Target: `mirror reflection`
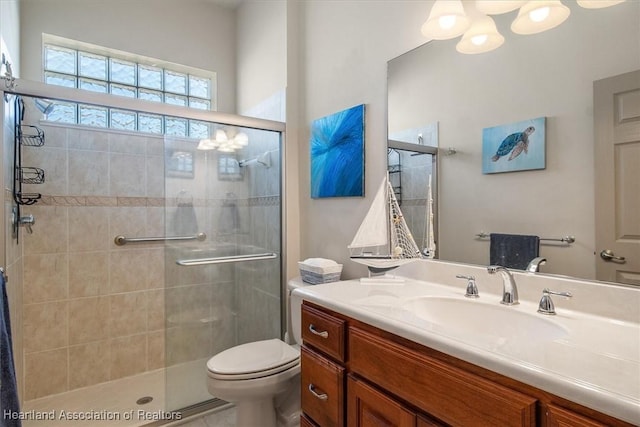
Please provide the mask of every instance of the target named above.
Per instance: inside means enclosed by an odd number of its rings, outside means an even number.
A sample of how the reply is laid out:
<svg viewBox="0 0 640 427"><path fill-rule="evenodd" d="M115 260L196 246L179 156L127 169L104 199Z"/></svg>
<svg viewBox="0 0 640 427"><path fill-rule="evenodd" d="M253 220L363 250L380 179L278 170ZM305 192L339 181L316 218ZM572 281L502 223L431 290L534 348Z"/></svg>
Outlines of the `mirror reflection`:
<svg viewBox="0 0 640 427"><path fill-rule="evenodd" d="M490 264L490 234L499 233L539 237L539 255L547 260L536 267L540 272L640 285L640 216L631 212L623 213L610 244L599 242L597 226L602 223L594 207L610 203L597 198L600 178L595 170L604 168L601 155L595 155L594 118L594 82L640 69L640 2L628 1L606 9L585 9L572 2L564 2L571 10L569 18L555 29L532 35L519 35L511 33L510 26L517 12L493 16L498 30L505 36L505 44L491 52L469 55L456 52L457 39L432 41L390 61L388 65L388 118L390 150L397 141L419 148L418 131L436 125L435 144L438 148L437 221L437 259L484 265ZM497 144L491 153L483 144L483 130L539 118L545 118L544 168L496 173L482 173L483 157L495 157ZM633 175L622 175L632 169L640 170L640 130L634 128L624 144L629 154L625 172L610 172L626 180L633 179ZM626 260L622 267L606 270L613 263L598 254L608 249L620 256L616 245L623 240L633 243L624 249ZM425 218L424 204L416 203L416 213L406 203L402 207L407 217ZM638 196L622 191L619 181L610 191L636 205ZM418 242L424 231L423 221L408 221ZM525 158L541 146L521 147L517 158ZM628 89L633 102L640 102L640 78L636 90ZM423 181L433 171L425 167ZM498 161L508 162L509 153Z"/></svg>

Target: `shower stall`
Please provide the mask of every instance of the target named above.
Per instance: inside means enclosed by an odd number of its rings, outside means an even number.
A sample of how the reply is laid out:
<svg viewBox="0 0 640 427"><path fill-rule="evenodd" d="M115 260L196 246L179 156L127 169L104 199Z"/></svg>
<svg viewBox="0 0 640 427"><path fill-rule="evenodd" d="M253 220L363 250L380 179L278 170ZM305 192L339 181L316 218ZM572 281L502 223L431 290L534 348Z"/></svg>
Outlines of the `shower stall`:
<svg viewBox="0 0 640 427"><path fill-rule="evenodd" d="M206 361L213 355L232 346L251 341L283 336L282 169L284 123L179 107L16 80L15 86L3 88L3 148L5 192L5 256L14 340L14 356L22 410L40 414L54 413L54 420L24 420L23 426L65 426L73 416L75 425L138 425L181 418L223 403L206 392Z"/></svg>

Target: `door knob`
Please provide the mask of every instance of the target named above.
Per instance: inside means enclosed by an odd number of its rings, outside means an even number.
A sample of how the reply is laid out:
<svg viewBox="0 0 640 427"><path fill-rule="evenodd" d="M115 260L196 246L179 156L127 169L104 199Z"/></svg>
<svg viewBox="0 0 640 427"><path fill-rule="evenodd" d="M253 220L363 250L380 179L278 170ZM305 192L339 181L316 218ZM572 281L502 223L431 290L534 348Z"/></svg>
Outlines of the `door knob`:
<svg viewBox="0 0 640 427"><path fill-rule="evenodd" d="M620 263L625 263L626 261L625 257L614 256L616 255L610 250L608 249L604 249L606 250L601 251L600 255L603 260L608 261L612 261Z"/></svg>

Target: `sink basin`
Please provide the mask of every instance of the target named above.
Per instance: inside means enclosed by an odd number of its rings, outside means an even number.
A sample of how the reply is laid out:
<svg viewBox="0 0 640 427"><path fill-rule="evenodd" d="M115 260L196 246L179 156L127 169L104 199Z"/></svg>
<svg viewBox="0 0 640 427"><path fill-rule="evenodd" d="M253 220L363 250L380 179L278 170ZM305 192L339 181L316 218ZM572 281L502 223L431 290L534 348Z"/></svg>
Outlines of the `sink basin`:
<svg viewBox="0 0 640 427"><path fill-rule="evenodd" d="M510 345L527 346L534 345L555 340L567 336L567 330L563 327L535 312L529 313L519 310L520 306L508 306L502 305L497 301L491 304L469 299L460 299L444 297L421 297L403 304L402 309L433 325L433 329L439 333L494 349L498 347Z"/></svg>

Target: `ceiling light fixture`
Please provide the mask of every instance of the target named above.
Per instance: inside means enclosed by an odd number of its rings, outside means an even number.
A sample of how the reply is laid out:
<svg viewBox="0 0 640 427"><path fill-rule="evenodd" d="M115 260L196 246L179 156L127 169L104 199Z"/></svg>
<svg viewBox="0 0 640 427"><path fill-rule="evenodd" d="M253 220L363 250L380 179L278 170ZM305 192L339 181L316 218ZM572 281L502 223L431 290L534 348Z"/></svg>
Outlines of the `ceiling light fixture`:
<svg viewBox="0 0 640 427"><path fill-rule="evenodd" d="M430 12L429 17L421 29L423 35L429 39L438 40L445 40L464 34L455 47L458 52L469 54L488 52L501 46L505 42L504 38L498 31L495 23L491 17L487 16L507 13L520 7L517 16L511 25L511 30L517 34L526 35L539 33L556 27L565 21L571 13L571 9L558 0L468 0L463 3L461 0L436 0ZM577 0L577 4L584 8L595 9L613 6L624 2L626 0Z"/></svg>
<svg viewBox="0 0 640 427"><path fill-rule="evenodd" d="M468 54L475 54L488 52L498 48L503 44L505 39L497 30L494 20L490 16L482 15L473 20L470 29L465 32L461 40L456 46L456 50L461 53Z"/></svg>
<svg viewBox="0 0 640 427"><path fill-rule="evenodd" d="M461 0L436 0L432 8L427 20L422 26L421 30L423 35L428 38L438 40L444 40L456 37L461 35L470 27L470 22L465 13Z"/></svg>
<svg viewBox="0 0 640 427"><path fill-rule="evenodd" d="M570 13L570 9L558 0L534 0L528 2L520 8L518 15L511 25L511 30L515 33L525 35L539 33L553 28L559 25L569 17Z"/></svg>

